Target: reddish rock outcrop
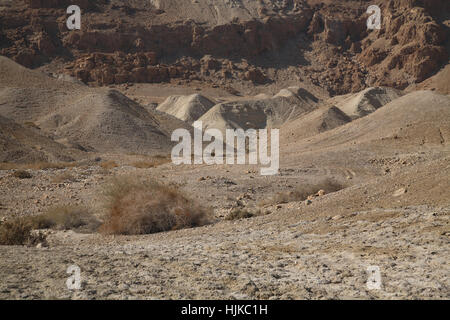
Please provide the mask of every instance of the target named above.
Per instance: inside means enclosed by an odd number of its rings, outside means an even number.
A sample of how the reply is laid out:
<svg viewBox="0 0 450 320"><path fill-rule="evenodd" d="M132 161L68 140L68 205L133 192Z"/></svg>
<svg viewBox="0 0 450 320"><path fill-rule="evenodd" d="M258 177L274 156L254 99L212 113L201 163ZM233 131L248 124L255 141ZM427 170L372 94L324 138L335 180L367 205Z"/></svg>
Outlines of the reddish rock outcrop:
<svg viewBox="0 0 450 320"><path fill-rule="evenodd" d="M444 63L448 62L448 53L445 48L446 32L443 27L433 18L432 14L440 5L442 10L446 8L448 13L449 3L438 0L434 1L404 0L389 0L382 13L383 21L383 28L379 31L372 32L363 42L363 49L358 58L368 69L373 76L372 85L383 85L403 88L414 82L421 82L437 71Z"/></svg>
<svg viewBox="0 0 450 320"><path fill-rule="evenodd" d="M184 73L182 67L177 67L161 65L157 65L157 58L155 52L144 52L133 54L124 54L120 51L113 54L94 53L81 57L71 64L67 66L68 72L72 75L78 78L84 82L93 82L99 85L119 84L129 82L163 82L168 81L170 77L176 78Z"/></svg>
<svg viewBox="0 0 450 320"><path fill-rule="evenodd" d="M248 80L258 84L263 84L268 81L267 80L267 79L263 73L258 69L251 69L245 72L244 71L243 78L246 80Z"/></svg>
<svg viewBox="0 0 450 320"><path fill-rule="evenodd" d="M68 31L65 25L66 7L73 3L68 0L27 0L16 2L0 12L0 54L5 55L28 67L37 67L55 60L66 61L65 70L83 81L103 85L128 82L164 82L175 78L189 80L195 79L213 82L218 85L229 86L232 81L249 81L259 84L277 80L277 74L268 70L280 68L290 70L292 79L296 78L299 71L314 84L324 87L332 94L341 94L359 90L368 86L381 85L403 88L412 83L423 81L438 71L449 59L449 0L436 0L340 1L295 0L280 4L274 0L275 10L260 8L257 18L244 20L234 19L222 24L210 25L190 20L153 24L151 17L163 17L158 21L163 21L165 13L159 8L146 7L144 15L133 6L137 4L111 2L104 0L76 2L83 10L82 31ZM378 4L382 11L382 30L366 30L367 7L372 4Z"/></svg>

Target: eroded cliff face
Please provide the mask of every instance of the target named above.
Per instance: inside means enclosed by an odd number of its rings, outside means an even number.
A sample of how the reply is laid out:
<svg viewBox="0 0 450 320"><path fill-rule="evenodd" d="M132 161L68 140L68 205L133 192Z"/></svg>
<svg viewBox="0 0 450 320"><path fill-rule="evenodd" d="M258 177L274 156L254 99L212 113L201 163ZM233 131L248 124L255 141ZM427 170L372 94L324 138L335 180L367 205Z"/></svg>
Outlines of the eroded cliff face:
<svg viewBox="0 0 450 320"><path fill-rule="evenodd" d="M382 15L384 19L382 29L364 39L362 43L363 48L358 58L368 69L373 78L375 84L403 87L407 82L421 82L437 71L444 63L448 63L448 51L447 53L450 16L449 2L440 0L423 1L405 0L394 0L387 2Z"/></svg>
<svg viewBox="0 0 450 320"><path fill-rule="evenodd" d="M238 81L249 81L259 84L278 81L277 69L289 69L283 76L295 78L299 73L314 84L325 88L332 94L355 92L372 85L383 85L401 88L427 79L448 62L450 13L449 2L444 0L421 1L417 0L362 1L266 0L262 1L238 0L219 1L215 0L184 1L179 0L157 1L77 1L82 10L82 30L71 31L66 28L66 9L71 0L2 1L1 19L0 54L5 55L28 67L38 67L44 64L58 62L62 72L70 74L85 82L103 85L131 82L164 82L176 79L187 81L195 79L226 86ZM381 9L381 30L367 30L366 23L368 18L367 7L376 3Z"/></svg>

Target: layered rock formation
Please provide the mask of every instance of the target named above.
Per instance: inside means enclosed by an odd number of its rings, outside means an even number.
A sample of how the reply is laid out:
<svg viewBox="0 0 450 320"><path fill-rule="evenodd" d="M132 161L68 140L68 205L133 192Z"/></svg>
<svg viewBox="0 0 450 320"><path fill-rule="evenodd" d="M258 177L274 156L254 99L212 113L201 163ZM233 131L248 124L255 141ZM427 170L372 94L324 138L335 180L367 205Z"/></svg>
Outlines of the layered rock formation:
<svg viewBox="0 0 450 320"><path fill-rule="evenodd" d="M64 62L65 72L85 81L102 85L130 82L164 82L177 79L210 81L225 86L234 81L261 84L279 80L278 74L269 72L271 68L280 69L290 67L288 77L292 79L299 73L314 84L326 88L331 95L359 91L369 86L384 85L403 89L409 85L423 81L435 73L448 62L449 2L444 0L419 1L415 0L364 1L338 1L291 0L282 2L267 0L256 3L252 1L228 1L202 0L195 3L178 0L124 3L120 1L82 1L77 3L82 9L82 30L69 32L65 24L67 17L65 10L70 1L63 0L43 1L42 0L15 1L1 10L0 54L5 55L28 67L37 67L53 61ZM367 30L367 7L373 4L380 5L382 24L380 30Z"/></svg>

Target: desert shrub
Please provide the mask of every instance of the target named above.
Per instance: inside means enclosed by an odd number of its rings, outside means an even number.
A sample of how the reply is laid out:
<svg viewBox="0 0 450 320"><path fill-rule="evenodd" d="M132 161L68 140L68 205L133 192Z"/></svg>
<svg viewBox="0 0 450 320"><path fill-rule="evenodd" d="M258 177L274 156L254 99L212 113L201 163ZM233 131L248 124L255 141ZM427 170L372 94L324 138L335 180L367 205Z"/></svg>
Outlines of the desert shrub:
<svg viewBox="0 0 450 320"><path fill-rule="evenodd" d="M28 179L32 178L32 177L31 173L28 172L24 170L18 170L16 171L12 174L12 175L17 178L22 179Z"/></svg>
<svg viewBox="0 0 450 320"><path fill-rule="evenodd" d="M324 190L326 194L338 191L345 188L346 186L332 179L326 179L310 184L306 184L296 188L295 190L287 192L282 192L278 193L270 199L266 201L261 202L261 205L286 203L294 201L303 201L307 199L309 195L314 195L320 190Z"/></svg>
<svg viewBox="0 0 450 320"><path fill-rule="evenodd" d="M254 216L254 214L249 211L242 209L234 209L227 215L226 220L236 220L250 218Z"/></svg>
<svg viewBox="0 0 450 320"><path fill-rule="evenodd" d="M131 164L133 166L137 168L152 168L167 163L171 161L171 159L169 156L159 155L154 155L156 156L149 157L144 160L137 161Z"/></svg>
<svg viewBox="0 0 450 320"><path fill-rule="evenodd" d="M131 178L116 179L111 184L106 187L104 194L106 198L108 212L100 229L101 232L108 234L146 234L192 227L201 226L209 223L210 216L210 212L185 196L177 189L173 187L166 186L156 182L137 182Z"/></svg>
<svg viewBox="0 0 450 320"><path fill-rule="evenodd" d="M34 170L57 169L62 169L66 168L75 167L79 165L77 162L60 162L56 163L46 162L21 163L16 163L2 162L4 163L0 163L0 170L9 170L18 169L23 170L30 169Z"/></svg>
<svg viewBox="0 0 450 320"><path fill-rule="evenodd" d="M52 180L53 183L60 183L69 181L72 182L76 181L76 180L75 176L71 173L67 171L66 172L59 174L53 177Z"/></svg>
<svg viewBox="0 0 450 320"><path fill-rule="evenodd" d="M40 129L40 127L33 122L29 121L24 123L25 126L37 129Z"/></svg>
<svg viewBox="0 0 450 320"><path fill-rule="evenodd" d="M63 169L68 168L75 167L79 164L75 162L54 162L56 163L48 162L37 162L33 163L23 164L24 167L28 169L40 170L53 169Z"/></svg>
<svg viewBox="0 0 450 320"><path fill-rule="evenodd" d="M0 245L22 245L27 243L30 238L31 230L31 226L25 219L21 218L16 218L10 220L4 221L0 226Z"/></svg>
<svg viewBox="0 0 450 320"><path fill-rule="evenodd" d="M137 168L152 168L158 166L152 161L139 161L132 163L132 167L133 166Z"/></svg>
<svg viewBox="0 0 450 320"><path fill-rule="evenodd" d="M17 165L13 163L5 162L1 162L0 165L0 170L6 170L17 169Z"/></svg>
<svg viewBox="0 0 450 320"><path fill-rule="evenodd" d="M66 205L51 208L44 213L36 216L29 217L33 229L45 229L50 228L62 230L94 231L98 228L100 222L92 215L88 209L78 206Z"/></svg>
<svg viewBox="0 0 450 320"><path fill-rule="evenodd" d="M46 235L40 232L33 232L33 226L30 219L26 217L19 217L5 221L0 224L0 245L35 245L38 243L46 243Z"/></svg>
<svg viewBox="0 0 450 320"><path fill-rule="evenodd" d="M100 166L104 169L110 169L118 167L118 165L115 161L111 160L107 160L109 161L105 161L100 164Z"/></svg>
<svg viewBox="0 0 450 320"><path fill-rule="evenodd" d="M46 242L46 235L35 230L52 228L65 230L72 229L83 232L89 232L97 230L100 223L89 211L81 207L75 206L62 206L53 208L43 214L32 216L22 217L10 219L5 221L0 224L0 245L34 245L38 243Z"/></svg>
<svg viewBox="0 0 450 320"><path fill-rule="evenodd" d="M97 172L98 174L103 175L110 175L111 173L108 169L104 168L100 168Z"/></svg>

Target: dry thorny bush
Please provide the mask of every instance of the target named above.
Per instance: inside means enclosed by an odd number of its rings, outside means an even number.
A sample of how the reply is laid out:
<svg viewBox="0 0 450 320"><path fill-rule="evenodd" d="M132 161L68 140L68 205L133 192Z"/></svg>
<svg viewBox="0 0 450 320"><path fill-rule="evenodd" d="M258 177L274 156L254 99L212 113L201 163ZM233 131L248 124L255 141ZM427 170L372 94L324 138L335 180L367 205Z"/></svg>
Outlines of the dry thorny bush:
<svg viewBox="0 0 450 320"><path fill-rule="evenodd" d="M5 221L0 224L0 245L32 245L36 244L40 242L45 242L45 235L39 232L34 234L32 231L33 227L29 220L25 218L19 217Z"/></svg>
<svg viewBox="0 0 450 320"><path fill-rule="evenodd" d="M61 230L75 230L81 232L93 232L97 230L100 224L100 223L88 209L80 206L68 205L64 205L51 208L44 213L40 215L29 217L29 218L34 229L47 229L49 228Z"/></svg>
<svg viewBox="0 0 450 320"><path fill-rule="evenodd" d="M110 169L118 167L118 165L115 161L111 160L107 160L109 161L105 161L100 164L101 168L106 169Z"/></svg>
<svg viewBox="0 0 450 320"><path fill-rule="evenodd" d="M70 172L69 171L65 171L65 172L56 175L52 177L51 181L54 183L73 182L74 182L77 180L75 176Z"/></svg>
<svg viewBox="0 0 450 320"><path fill-rule="evenodd" d="M202 207L184 195L175 186L166 186L156 182L139 182L134 178L115 178L105 189L104 195L107 203L107 213L102 224L88 209L79 206L65 205L51 208L44 213L39 215L15 218L3 222L0 226L0 245L27 245L40 242L39 237L43 237L42 233L35 234L33 230L47 229L68 230L74 230L78 232L91 232L100 231L106 234L145 234L200 226L210 223L212 214L210 210ZM40 239L45 242L45 237Z"/></svg>
<svg viewBox="0 0 450 320"><path fill-rule="evenodd" d="M173 187L163 185L157 182L140 182L130 177L128 178L116 178L105 188L104 192L107 202L107 213L103 224L100 228L101 232L107 234L146 234L179 229L201 226L209 223L211 215L210 210L202 207L187 197L177 189Z"/></svg>
<svg viewBox="0 0 450 320"><path fill-rule="evenodd" d="M308 196L315 195L319 190L323 190L327 194L335 192L347 187L344 184L329 178L322 180L315 183L306 184L299 187L292 191L278 193L270 199L259 204L263 206L266 205L279 204L291 202L296 201L302 201L307 200Z"/></svg>
<svg viewBox="0 0 450 320"><path fill-rule="evenodd" d="M237 208L233 210L226 216L226 220L237 220L250 218L254 216L255 216L255 214L249 211L244 209L239 209Z"/></svg>
<svg viewBox="0 0 450 320"><path fill-rule="evenodd" d="M39 232L34 232L34 230L48 229L69 230L75 230L79 232L95 232L101 223L86 209L82 207L66 205L51 208L46 212L39 215L13 218L5 221L0 224L0 245L32 245L41 242L45 242L45 235Z"/></svg>
<svg viewBox="0 0 450 320"><path fill-rule="evenodd" d="M171 160L170 156L160 155L156 155L151 157L146 157L142 160L136 161L131 164L133 166L137 168L142 168L144 169L149 168L153 168L161 165L167 163L171 162Z"/></svg>
<svg viewBox="0 0 450 320"><path fill-rule="evenodd" d="M79 163L75 162L47 162L35 161L37 162L23 163L17 163L1 162L0 165L0 170L6 170L19 169L24 170L28 169L35 170L58 169L70 168L79 166Z"/></svg>
<svg viewBox="0 0 450 320"><path fill-rule="evenodd" d="M23 170L16 170L12 175L17 178L22 179L28 179L32 178L32 174L27 171Z"/></svg>

